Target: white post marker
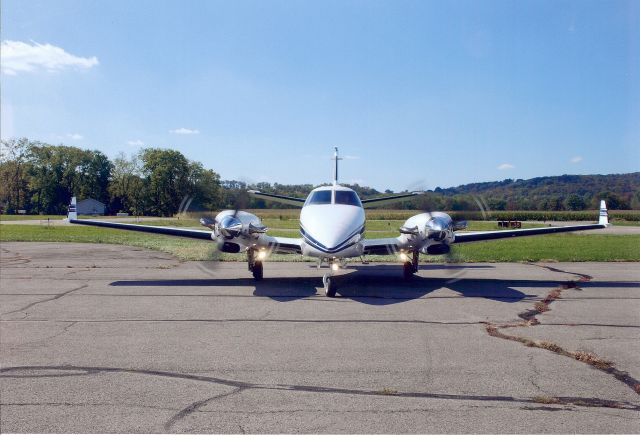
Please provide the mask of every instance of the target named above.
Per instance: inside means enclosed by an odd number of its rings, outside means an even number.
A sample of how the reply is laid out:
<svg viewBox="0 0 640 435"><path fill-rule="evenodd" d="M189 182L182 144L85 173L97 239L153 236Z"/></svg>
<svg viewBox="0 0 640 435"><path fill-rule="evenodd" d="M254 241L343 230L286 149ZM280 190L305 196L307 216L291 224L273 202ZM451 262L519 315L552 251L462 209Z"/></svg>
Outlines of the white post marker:
<svg viewBox="0 0 640 435"><path fill-rule="evenodd" d="M598 224L607 226L609 225L608 218L608 214L606 206L605 200L601 200L600 205L599 221Z"/></svg>
<svg viewBox="0 0 640 435"><path fill-rule="evenodd" d="M78 218L76 204L77 206L76 196L72 197L71 202L69 206L67 219L70 221L73 220L77 220Z"/></svg>

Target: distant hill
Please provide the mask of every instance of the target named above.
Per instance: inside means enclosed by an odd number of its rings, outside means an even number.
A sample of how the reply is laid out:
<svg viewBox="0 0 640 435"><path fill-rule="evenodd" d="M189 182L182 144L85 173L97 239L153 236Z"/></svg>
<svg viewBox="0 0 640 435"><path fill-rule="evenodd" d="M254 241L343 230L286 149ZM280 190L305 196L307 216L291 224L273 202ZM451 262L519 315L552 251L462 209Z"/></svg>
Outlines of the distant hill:
<svg viewBox="0 0 640 435"><path fill-rule="evenodd" d="M431 192L433 200L442 202L447 209L463 209L474 208L475 198L485 202L491 210L580 210L597 208L600 199L606 199L609 209L640 209L640 172L624 174L596 175L569 175L541 177L526 180L518 179L510 179L494 182L473 183L449 188L437 188Z"/></svg>

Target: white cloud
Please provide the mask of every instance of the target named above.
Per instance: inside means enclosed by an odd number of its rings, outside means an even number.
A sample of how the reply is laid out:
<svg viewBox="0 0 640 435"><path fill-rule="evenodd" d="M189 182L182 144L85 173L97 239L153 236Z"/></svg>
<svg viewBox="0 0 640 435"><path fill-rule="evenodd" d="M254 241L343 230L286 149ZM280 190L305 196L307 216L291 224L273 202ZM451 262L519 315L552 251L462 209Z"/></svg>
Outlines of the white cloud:
<svg viewBox="0 0 640 435"><path fill-rule="evenodd" d="M512 164L508 163L503 163L497 167L497 169L502 170L507 170L515 168L516 167Z"/></svg>
<svg viewBox="0 0 640 435"><path fill-rule="evenodd" d="M3 74L10 75L16 75L22 72L33 72L39 70L44 70L50 72L59 71L66 68L88 69L99 64L98 60L95 56L87 58L72 55L61 48L50 44L41 44L34 42L28 43L17 41L6 40L1 42L1 70Z"/></svg>
<svg viewBox="0 0 640 435"><path fill-rule="evenodd" d="M138 139L139 140L133 140L127 141L127 144L130 146L136 147L139 146L144 146L144 142Z"/></svg>
<svg viewBox="0 0 640 435"><path fill-rule="evenodd" d="M582 156L576 156L572 158L571 157L570 162L575 164L580 162L584 159L583 158Z"/></svg>
<svg viewBox="0 0 640 435"><path fill-rule="evenodd" d="M82 140L84 137L81 135L77 133L67 133L67 137L73 140Z"/></svg>
<svg viewBox="0 0 640 435"><path fill-rule="evenodd" d="M182 127L177 129L171 130L168 132L175 134L186 135L199 134L200 132L199 130L195 129L190 129Z"/></svg>

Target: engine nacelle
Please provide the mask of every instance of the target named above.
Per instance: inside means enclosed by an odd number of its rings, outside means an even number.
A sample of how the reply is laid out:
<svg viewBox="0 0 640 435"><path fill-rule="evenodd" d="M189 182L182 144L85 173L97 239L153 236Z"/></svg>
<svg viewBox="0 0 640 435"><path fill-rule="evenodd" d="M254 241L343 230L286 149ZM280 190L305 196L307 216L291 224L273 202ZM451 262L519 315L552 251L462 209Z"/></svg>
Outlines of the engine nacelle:
<svg viewBox="0 0 640 435"><path fill-rule="evenodd" d="M430 213L423 213L410 217L399 230L414 246L418 246L421 252L436 255L445 254L449 252L449 244L453 242L455 238L454 234L455 228L454 222L448 214L441 212L434 212Z"/></svg>
<svg viewBox="0 0 640 435"><path fill-rule="evenodd" d="M264 233L268 230L261 222L260 218L251 213L233 210L224 210L216 215L215 219L205 218L200 219L201 224L213 230L212 238L216 239L222 243L221 249L224 252L231 252L236 249L230 245L236 244L229 241L239 238L249 239L250 238L257 238L260 234Z"/></svg>

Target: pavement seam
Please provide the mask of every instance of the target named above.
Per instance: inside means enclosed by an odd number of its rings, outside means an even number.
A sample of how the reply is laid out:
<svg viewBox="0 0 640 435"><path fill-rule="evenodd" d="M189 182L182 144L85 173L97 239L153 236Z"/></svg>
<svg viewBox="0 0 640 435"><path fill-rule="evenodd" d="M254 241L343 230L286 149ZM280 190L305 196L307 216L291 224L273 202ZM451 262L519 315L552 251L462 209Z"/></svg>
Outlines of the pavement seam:
<svg viewBox="0 0 640 435"><path fill-rule="evenodd" d="M146 375L216 384L233 387L239 391L250 390L286 391L331 394L339 394L355 396L370 396L387 397L396 399L405 398L450 400L463 401L496 402L532 404L572 405L586 407L623 409L625 410L640 411L640 404L626 401L618 401L589 397L576 397L566 396L553 398L553 402L549 403L541 402L539 397L524 397L489 395L475 395L417 392L408 392L377 390L367 390L307 385L283 384L268 385L206 376L156 370L109 367L79 366L63 365L61 366L17 366L0 368L0 378L48 378L78 376L90 376L105 373L124 373ZM58 371L63 373L29 374L11 374L12 372L33 371L37 370ZM195 406L197 411L199 401L189 406ZM63 372L76 372L67 374Z"/></svg>

